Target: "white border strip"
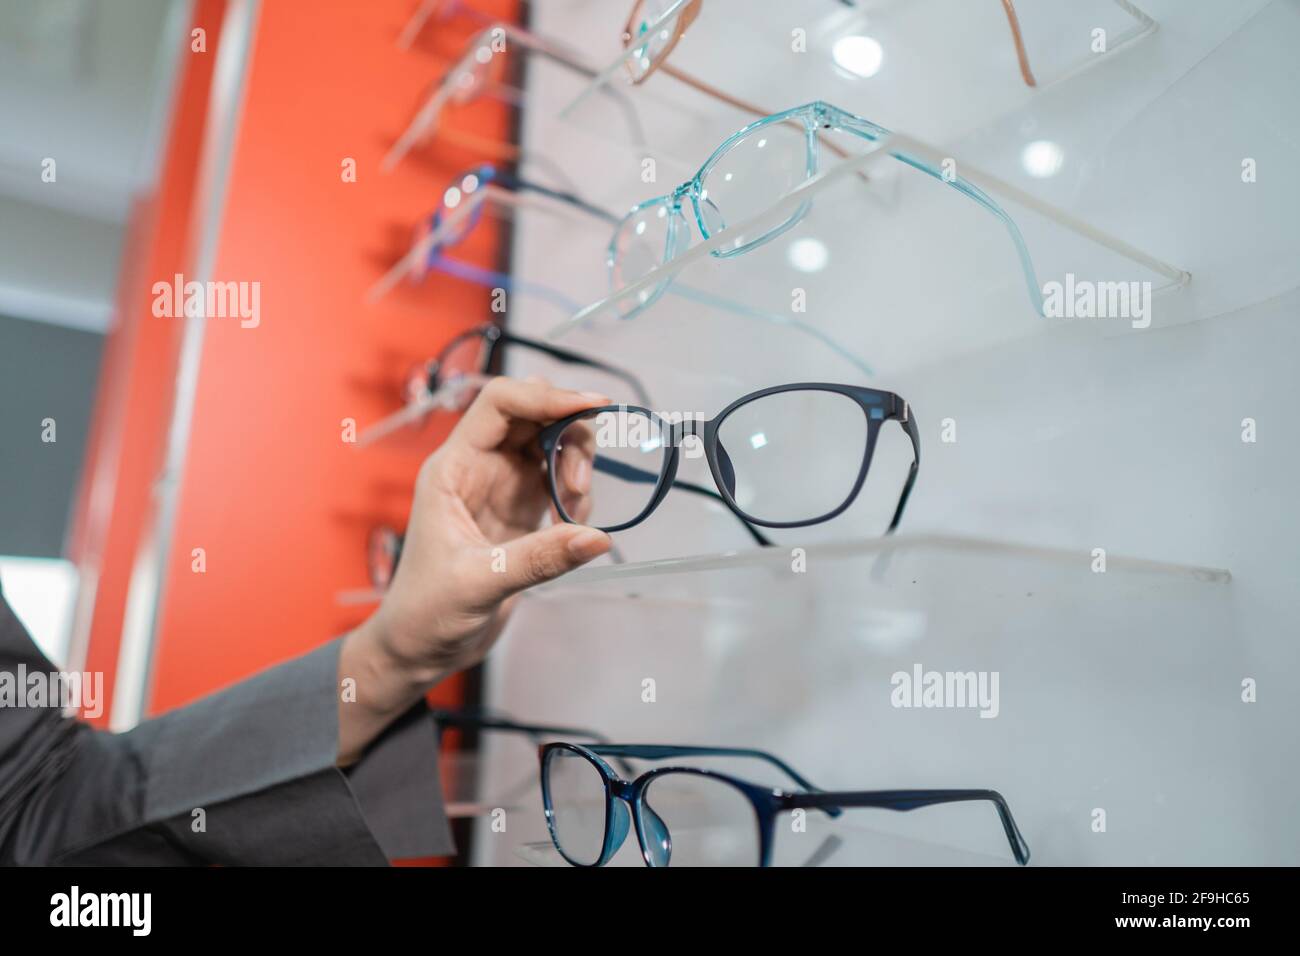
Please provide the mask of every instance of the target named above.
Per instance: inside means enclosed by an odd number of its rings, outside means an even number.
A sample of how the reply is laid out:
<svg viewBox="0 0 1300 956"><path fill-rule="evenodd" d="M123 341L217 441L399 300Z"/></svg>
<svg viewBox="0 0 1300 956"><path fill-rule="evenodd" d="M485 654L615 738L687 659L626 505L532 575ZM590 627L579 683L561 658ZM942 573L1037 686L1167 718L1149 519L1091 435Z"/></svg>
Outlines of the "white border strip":
<svg viewBox="0 0 1300 956"><path fill-rule="evenodd" d="M152 690L152 675L168 559L171 550L184 465L189 443L206 322L202 316L186 317L176 377L174 398L163 467L154 487L154 507L149 526L137 552L128 589L109 726L116 731L131 729L144 717ZM208 109L211 123L205 138L195 199L194 261L189 280L206 282L213 273L218 247L222 214L228 188L260 0L233 0L222 27Z"/></svg>

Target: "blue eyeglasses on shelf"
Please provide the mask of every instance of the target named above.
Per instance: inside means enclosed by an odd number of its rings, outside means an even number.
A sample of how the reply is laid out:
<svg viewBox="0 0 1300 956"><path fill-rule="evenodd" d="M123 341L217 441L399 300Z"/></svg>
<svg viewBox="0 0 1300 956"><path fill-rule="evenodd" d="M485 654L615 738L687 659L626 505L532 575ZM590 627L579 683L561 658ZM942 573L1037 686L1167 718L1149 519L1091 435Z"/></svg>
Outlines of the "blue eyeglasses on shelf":
<svg viewBox="0 0 1300 956"><path fill-rule="evenodd" d="M668 193L637 204L615 227L607 252L612 294L582 309L550 331L555 338L607 310L627 319L641 314L675 286L674 277L688 265L703 258L733 259L775 240L801 222L812 208L813 196L849 176L862 176L871 166L898 161L975 202L1001 223L1016 253L1032 309L1043 314L1043 296L1030 251L1015 220L990 193L999 194L1096 243L1166 277L1170 281L1158 291L1186 283L1188 274L997 178L945 156L930 146L819 100L772 115L745 126L722 143L691 178ZM828 129L874 144L877 148L824 168L820 137ZM693 232L698 232L700 241L692 246Z"/></svg>
<svg viewBox="0 0 1300 956"><path fill-rule="evenodd" d="M369 292L372 300L388 292L406 277L420 281L433 270L492 289L504 289L508 295L518 294L549 303L569 316L581 309L579 304L552 286L524 279L499 270L467 262L448 254L448 250L465 242L482 220L488 202L511 210L541 202L549 208L566 209L611 227L619 225L621 218L566 190L553 188L522 177L491 164L480 164L458 175L443 191L436 209L421 220L415 241L408 251ZM785 315L745 306L721 295L675 282L669 291L677 297L713 309L783 327L813 339L865 375L875 376L871 366L820 328L793 315Z"/></svg>

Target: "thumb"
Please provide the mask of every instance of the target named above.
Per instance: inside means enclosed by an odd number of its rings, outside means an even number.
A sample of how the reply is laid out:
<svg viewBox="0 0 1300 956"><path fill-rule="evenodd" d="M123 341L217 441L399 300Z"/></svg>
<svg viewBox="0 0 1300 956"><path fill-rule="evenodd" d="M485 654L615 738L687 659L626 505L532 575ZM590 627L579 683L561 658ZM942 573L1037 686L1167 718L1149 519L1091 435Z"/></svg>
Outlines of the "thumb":
<svg viewBox="0 0 1300 956"><path fill-rule="evenodd" d="M497 602L533 586L555 579L609 551L613 543L605 532L585 526L561 523L530 533L501 546L504 560L488 575L486 600Z"/></svg>

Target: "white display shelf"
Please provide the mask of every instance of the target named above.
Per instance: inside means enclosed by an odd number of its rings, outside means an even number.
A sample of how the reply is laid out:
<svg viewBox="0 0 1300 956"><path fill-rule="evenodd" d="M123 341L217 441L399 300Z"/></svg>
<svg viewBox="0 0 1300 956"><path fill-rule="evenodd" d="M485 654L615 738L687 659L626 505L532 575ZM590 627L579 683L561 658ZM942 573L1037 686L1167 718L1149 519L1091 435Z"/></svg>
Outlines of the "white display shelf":
<svg viewBox="0 0 1300 956"><path fill-rule="evenodd" d="M798 834L777 833L771 865L779 867L946 866L1017 866L1008 849L1004 859L991 854L975 853L918 839L900 837L839 820L827 820L816 814L809 814L806 831ZM531 840L518 845L514 854L529 864L544 867L569 867L549 840ZM607 866L624 867L645 867L634 835L630 834L628 839ZM988 823L995 828L1000 826L991 808Z"/></svg>
<svg viewBox="0 0 1300 956"><path fill-rule="evenodd" d="M1261 175L1259 171L1285 165L1300 126L1300 116L1277 100L1279 90L1297 88L1300 67L1289 53L1300 40L1300 18L1293 3L1253 0L1232 4L1162 3L1151 5L1163 25L1151 45L1161 54L1154 62L1139 56L1141 70L1125 68L1131 84L1156 90L1149 96L1119 94L1119 87L1098 89L1090 83L1071 84L1052 99L1051 109L1011 114L950 146L957 154L1005 175L1048 201L1064 206L1142 247L1157 250L1196 277L1176 303L1162 303L1155 325L1212 318L1270 299L1300 284L1300 232L1294 228L1294 210L1300 207L1300 186L1294 177ZM1052 143L1060 165L1053 175L1034 179L1028 171L1024 153L1029 142ZM1270 103L1256 112L1236 108L1242 102ZM1204 135L1208 118L1213 118L1213 135Z"/></svg>
<svg viewBox="0 0 1300 956"><path fill-rule="evenodd" d="M981 538L931 534L901 534L887 537L816 544L748 548L717 553L592 566L576 570L556 582L530 591L527 599L540 601L637 598L691 604L748 602L759 586L765 603L785 597L813 599L819 604L863 605L869 589L891 589L895 595L922 595L941 587L945 601L954 598L951 587L968 596L1026 594L1026 599L1072 601L1087 595L1161 591L1172 588L1222 587L1232 580L1228 570L1106 553L1104 573L1092 570L1096 559L1091 551L1041 547Z"/></svg>
<svg viewBox="0 0 1300 956"><path fill-rule="evenodd" d="M600 73L563 105L559 119L612 138L626 133L612 118L607 100L613 91L628 97L641 113L649 142L674 144L699 136L701 120L725 104L701 89L709 88L767 114L810 99L853 98L872 110L871 119L884 123L897 122L926 136L953 138L1010 111L1027 107L1062 81L1130 56L1158 27L1141 5L1122 0L1041 0L1015 4L1010 13L1002 3L937 0L904 3L864 0L850 6L818 0L783 0L756 16L737 0L712 0L697 7L698 16L658 71L641 84L632 85L626 66L635 51L620 46L627 10L615 3L587 12L583 27L588 46L602 60ZM858 56L835 45L845 37L862 37ZM1106 30L1105 52L1097 52L1093 30ZM671 10L653 34L677 19ZM943 88L943 97L928 93Z"/></svg>
<svg viewBox="0 0 1300 956"><path fill-rule="evenodd" d="M1138 5L1167 26L1112 57L1110 66L1036 92L1022 107L959 138L930 121L923 104L887 115L874 106L874 79L855 82L842 97L830 84L781 105L821 98L952 152L964 174L966 161L1195 277L1186 287L1155 297L1146 329L1124 319L1043 319L1028 305L1013 255L995 221L951 197L931 196L933 183L876 181L877 196L858 202L841 188L787 237L735 260L692 263L680 279L707 294L724 294L757 311L789 314L792 287L808 288L807 313L797 317L849 349L886 382L909 370L1041 332L1104 336L1137 335L1234 312L1296 286L1296 235L1287 215L1297 202L1294 177L1261 175L1251 184L1241 182L1241 164L1248 156L1263 170L1282 167L1295 122L1232 108L1234 98L1263 103L1295 81L1283 49L1294 44L1300 25L1286 4L1180 5L1162 2ZM722 139L746 120L733 109L702 109L682 94L676 112L704 116L690 135L649 141L684 158L682 168L661 165L656 183L646 184L635 161L570 157L610 206L623 207L665 191L692 173ZM757 337L754 328L697 303L665 300L632 323L600 320L590 336L574 334L571 344L629 355L646 354L646 341L690 333L702 363L717 363L712 340ZM1170 278L1096 249L1092 243L1008 199L1004 206L1024 232L1040 281L1150 282L1155 290ZM565 238L544 225L527 225L515 258L522 274L542 275ZM583 256L567 269L576 299L593 305L610 291L595 256ZM830 249L829 266L815 276L796 272L786 261L792 242L817 239ZM528 140L544 151L567 156L565 124L546 114L529 119ZM1040 140L1060 148L1061 167L1038 179L1026 164L1025 148ZM801 353L802 338L767 332L771 353L819 362L820 353ZM721 4L707 4L705 13L673 56L684 55ZM554 328L554 309L530 329ZM1205 117L1215 117L1215 136L1203 136ZM868 19L890 14L867 6ZM701 335L707 324L720 326L716 335ZM644 335L633 327L651 322Z"/></svg>
<svg viewBox="0 0 1300 956"><path fill-rule="evenodd" d="M585 305L578 297L603 293L605 246L623 208L607 208L591 202L586 208L528 190L513 191L490 183L478 187L449 212L439 227L421 235L368 291L366 300L373 302L410 283L424 266L433 250L472 227L476 216L486 216L513 229L522 226L554 233L553 255L545 270L522 270L515 278L509 301L520 300L553 311L553 322L566 320ZM864 363L853 363L850 351L817 325L780 308L758 309L741 303L725 293L695 289L684 281L673 282L666 295L670 308L707 310L713 314L741 321L754 332L776 330L799 334L827 352L846 356L857 374L871 376L874 371ZM556 285L556 275L586 274L584 283ZM456 243L439 257L463 268ZM436 275L441 274L435 265L426 269ZM572 195L585 202L585 198L576 190ZM367 444L364 432L360 443Z"/></svg>
<svg viewBox="0 0 1300 956"><path fill-rule="evenodd" d="M960 538L905 534L894 540L807 548L807 572L791 573L789 549L776 556L755 551L583 571L522 601L491 672L492 697L513 710L596 726L611 739L759 747L783 756L821 788L990 788L1005 795L1038 864L1163 864L1248 860L1268 836L1243 809L1268 800L1251 790L1261 753L1283 746L1279 729L1266 730L1264 709L1242 701L1242 679L1257 676L1231 575L1224 570L1107 555L1106 573L1093 573L1089 550L1055 550ZM997 857L997 827L972 810L893 815L870 821L871 828ZM998 676L992 706L902 706L895 700L898 676L917 671ZM1096 808L1109 814L1106 834L1090 829ZM1189 842L1188 832L1203 832L1207 813L1216 821L1214 834Z"/></svg>
<svg viewBox="0 0 1300 956"><path fill-rule="evenodd" d="M883 377L1027 336L1057 333L1128 336L1188 321L1195 314L1186 299L1192 276L1185 268L1089 221L949 152L902 132L875 143L852 143L853 154L826 167L755 216L703 242L695 233L691 246L657 268L602 295L547 331L573 347L629 355L646 354L645 337L690 337L699 349L763 335L788 367L794 346L821 358L833 355L829 340ZM828 340L750 323L740 324L702 300L667 295L628 322L618 314L664 285L679 284L761 314L784 315ZM787 233L738 257L719 258L737 235L757 235L777 226L800 208L809 210ZM945 170L987 194L1014 226L952 185L900 162L898 155ZM813 243L826 251L826 264L814 274L798 269L792 255L797 243ZM562 239L544 225L527 222L518 235L537 246L556 247ZM518 264L524 275L542 264L522 255ZM727 368L724 357L701 352L701 361ZM600 275L589 259L588 274Z"/></svg>
<svg viewBox="0 0 1300 956"><path fill-rule="evenodd" d="M510 734L511 739L502 743L503 749L495 751L499 776L489 780L487 763L483 751L454 751L441 754L439 763L446 814L453 819L489 817L498 809L510 813L541 813L539 771L536 750L523 735Z"/></svg>
<svg viewBox="0 0 1300 956"><path fill-rule="evenodd" d="M796 833L785 816L778 817L773 850L773 866L943 865L952 866L1015 866L993 805L977 802L928 808L902 814L882 809L847 808L843 817L833 820L813 811L806 815L804 830ZM522 862L540 866L569 866L554 849L546 827L535 755L520 735L493 733L487 750L444 754L441 762L447 817L473 820L474 865L509 866ZM717 758L682 758L671 761L633 761L634 775L662 765L706 766L758 783L779 784L766 764ZM643 866L634 834L630 835L608 866ZM949 845L938 834L953 828L960 838ZM890 822L903 825L901 834L876 825ZM678 839L685 843L690 831L678 831Z"/></svg>
<svg viewBox="0 0 1300 956"><path fill-rule="evenodd" d="M806 573L793 573L791 551L804 534L781 533L779 551L755 549L729 515L671 495L651 521L614 539L628 557L691 556L583 570L522 600L488 670L488 699L513 711L597 727L613 739L764 747L827 788L989 787L1005 794L1038 865L1191 865L1295 862L1296 703L1286 686L1296 667L1293 542L1298 532L1290 485L1297 457L1278 410L1294 406L1297 287L1296 179L1284 174L1297 117L1283 91L1295 89L1300 13L1294 3L1187 4L1181 0L1138 0L1161 27L1088 73L1029 94L1023 105L963 136L944 116L968 90L925 80L900 97L880 97L886 76L802 91L798 77L754 57L741 31L721 46L703 18L670 61L758 103L776 90L776 109L819 98L930 143L1034 196L1194 276L1191 282L1159 300L1149 329L1099 320L1046 321L1027 306L1024 281L996 220L933 181L872 175L873 192L849 176L789 234L740 258L692 260L679 281L769 312L790 312L792 287L808 291L806 321L851 349L877 373L865 381L909 398L922 428L924 467L900 536L822 543L858 532L857 514L807 532ZM645 376L656 402L711 415L748 389L797 380L862 381L787 334L666 297L632 322L603 317L564 342L639 371L647 361L740 380L708 387ZM574 124L555 120L575 90L538 86L547 108L525 117L526 143L563 161L594 199L615 208L663 194L688 177L745 118L659 76L632 94L638 106L666 100L682 126L653 147L685 160L646 184L626 152L595 155L572 145ZM611 293L598 248L565 258L567 225L531 213L515 223L516 271L564 282L579 302L594 303ZM1010 205L1043 283L1064 276L1162 282L1094 252L1087 240ZM891 702L891 677L915 669L1000 675L997 719L963 708L902 708ZM872 817L871 828L995 858L1006 851L983 824L946 813ZM600 20L626 10L541 8L535 26L587 43L614 42ZM475 854L482 860L522 863L520 843L545 842L544 820L530 816ZM538 337L554 325L556 309L519 304L511 328ZM819 273L798 273L788 244L818 239L830 255ZM1025 150L1039 141L1057 145L1062 163L1052 176L1035 176ZM767 5L736 30L787 29ZM959 422L960 444L938 438L943 420ZM1094 546L1108 549L1106 573L1092 572ZM1257 161L1258 181L1242 180L1244 159ZM1242 438L1246 420L1259 423L1259 443ZM964 52L993 51L991 34ZM976 539L913 532L955 529Z"/></svg>

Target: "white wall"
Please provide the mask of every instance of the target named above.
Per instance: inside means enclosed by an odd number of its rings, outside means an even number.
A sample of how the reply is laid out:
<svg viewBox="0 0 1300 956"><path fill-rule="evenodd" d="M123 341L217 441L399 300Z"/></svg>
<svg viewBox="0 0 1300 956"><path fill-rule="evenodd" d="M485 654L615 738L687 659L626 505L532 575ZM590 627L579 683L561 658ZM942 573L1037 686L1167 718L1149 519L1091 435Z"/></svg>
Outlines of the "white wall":
<svg viewBox="0 0 1300 956"><path fill-rule="evenodd" d="M1294 799L1300 708L1287 688L1297 664L1295 427L1300 198L1287 162L1296 134L1298 3L1192 4L1147 0L1158 31L1063 83L1032 91L1019 84L1005 23L950 4L865 3L865 25L817 2L732 4L717 0L674 54L672 63L774 110L819 97L896 129L916 134L993 173L1192 273L1188 287L1157 301L1151 329L1112 320L1048 321L1029 311L1016 263L991 219L921 176L877 177L870 188L840 189L784 239L740 259L690 267L679 281L786 315L792 287L808 288L808 321L850 346L874 368L869 380L805 336L669 298L630 324L605 321L567 341L643 373L660 408L713 413L751 387L823 377L893 389L911 402L923 431L922 473L898 539L875 543L886 492L867 487L863 501L835 523L778 538L785 547L810 546L808 573L792 575L786 550L763 567L579 580L526 601L489 670L493 702L520 716L596 726L618 740L768 745L827 788L992 787L1006 794L1038 863L1297 863L1300 854ZM572 124L556 118L579 85L551 66L532 70L525 144L562 166L587 197L619 210L686 179L745 118L659 76L631 94L652 146L634 147L587 105ZM853 820L840 862L1006 862L1010 857L990 810L951 808ZM602 296L605 230L529 213L517 223L517 271L586 303ZM646 525L617 538L630 561L751 548L728 515L672 497ZM892 708L890 676L919 662L927 669L999 672L1000 716ZM1008 205L1024 228L1042 282L1072 271L1104 278L1147 278L1057 228ZM619 4L541 4L534 28L612 58L623 11ZM1046 0L1025 6L1027 38L1054 64L1089 17ZM826 48L839 34L864 31L884 39L885 65L875 78L852 81L827 68ZM529 804L503 839L482 830L481 859L517 862L520 841L544 839L539 808ZM1032 179L1019 163L1024 144L1045 138L1061 145L1064 163L1054 178ZM831 265L812 277L788 267L788 243L808 235L827 243ZM540 334L563 316L516 297L510 319L515 330ZM814 545L834 539L865 542L855 554L820 557ZM519 770L504 755L487 769L487 789ZM787 50L792 26L807 28L811 50L798 58ZM1060 16L1053 56L1031 39ZM640 182L641 158L659 159L658 183ZM1258 703L1241 702L1244 678L1258 680ZM1259 181L1242 183L1241 161L1255 158ZM641 702L645 677L657 681L658 703ZM1242 442L1242 419L1257 421L1258 442ZM1107 833L1092 832L1093 809L1107 810ZM1107 574L1093 573L1094 548L1107 550ZM943 419L956 422L957 442L939 441ZM1112 5L1095 0L1095 17L1114 17Z"/></svg>

